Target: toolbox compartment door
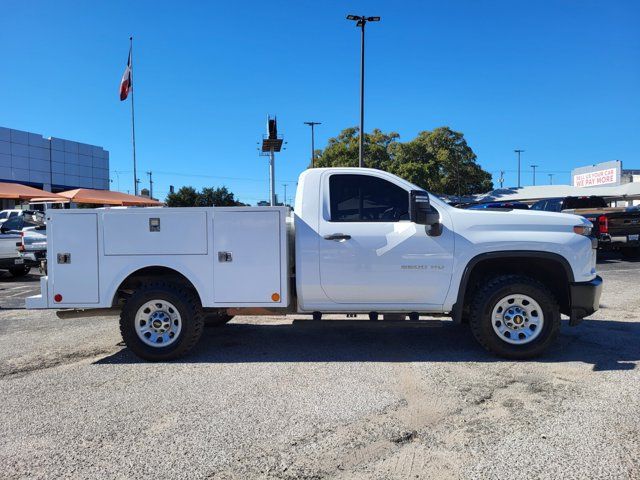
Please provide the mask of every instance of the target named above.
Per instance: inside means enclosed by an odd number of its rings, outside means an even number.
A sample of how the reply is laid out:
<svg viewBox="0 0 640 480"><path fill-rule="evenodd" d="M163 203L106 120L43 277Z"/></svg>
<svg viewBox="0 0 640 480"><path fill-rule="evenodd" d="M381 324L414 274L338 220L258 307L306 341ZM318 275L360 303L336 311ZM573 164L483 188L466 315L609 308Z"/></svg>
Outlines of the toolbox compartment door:
<svg viewBox="0 0 640 480"><path fill-rule="evenodd" d="M53 251L48 252L49 269L53 288L49 291L50 295L60 294L63 301L49 304L62 306L69 305L99 303L98 245L97 218L96 213L59 213L53 217L53 221L49 230L53 235L51 246Z"/></svg>
<svg viewBox="0 0 640 480"><path fill-rule="evenodd" d="M104 251L106 256L122 255L207 255L207 244L206 211L190 211L186 209L145 209L140 211L127 212L119 211L106 212L103 216L104 242Z"/></svg>
<svg viewBox="0 0 640 480"><path fill-rule="evenodd" d="M286 290L282 284L282 267L281 242L286 241L281 236L282 213L277 210L252 211L244 210L216 210L213 219L214 254L212 259L214 263L214 303L239 305L248 304L267 304L278 306L285 300Z"/></svg>

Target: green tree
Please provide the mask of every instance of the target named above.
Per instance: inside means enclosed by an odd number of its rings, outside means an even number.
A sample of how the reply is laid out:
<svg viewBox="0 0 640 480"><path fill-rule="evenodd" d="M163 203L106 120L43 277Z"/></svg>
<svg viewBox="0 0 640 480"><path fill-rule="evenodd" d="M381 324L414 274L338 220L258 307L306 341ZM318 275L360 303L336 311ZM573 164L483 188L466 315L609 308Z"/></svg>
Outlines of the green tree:
<svg viewBox="0 0 640 480"><path fill-rule="evenodd" d="M188 186L184 186L174 193L169 193L165 201L167 207L184 207L207 206L240 206L245 205L234 198L234 194L225 187L214 188L210 187L204 187L199 193L194 187Z"/></svg>
<svg viewBox="0 0 640 480"><path fill-rule="evenodd" d="M200 192L197 204L199 206L235 206L242 205L240 202L236 201L232 192L229 192L227 188L225 186L218 188L204 187Z"/></svg>
<svg viewBox="0 0 640 480"><path fill-rule="evenodd" d="M320 155L316 158L315 163L316 167L357 167L359 156L359 129L355 127L345 129L336 137L330 138L326 148L320 151ZM393 132L386 134L378 129L374 129L370 134L365 133L364 138L364 143L366 166L372 168L387 169L390 160L389 151L390 147L399 138L399 134Z"/></svg>
<svg viewBox="0 0 640 480"><path fill-rule="evenodd" d="M414 140L404 143L399 143L393 146L392 161L389 171L433 192L451 195L466 195L486 192L494 188L490 173L483 170L477 162L477 157L473 151L468 145L462 133L454 131L448 127L440 127L430 131L421 131Z"/></svg>
<svg viewBox="0 0 640 480"><path fill-rule="evenodd" d="M173 193L169 193L166 198L165 202L168 207L192 207L197 205L198 197L198 193L194 187L188 186L183 186L177 191Z"/></svg>
<svg viewBox="0 0 640 480"><path fill-rule="evenodd" d="M371 134L365 134L365 166L388 171L426 189L435 193L453 195L463 195L487 192L493 188L490 174L482 169L477 163L477 157L467 143L462 133L454 131L448 127L440 127L430 131L421 131L415 139L408 142L400 142L398 133L393 132L386 134L376 128ZM320 151L316 163L317 167L358 166L358 128L347 128L336 137L329 139L327 147Z"/></svg>

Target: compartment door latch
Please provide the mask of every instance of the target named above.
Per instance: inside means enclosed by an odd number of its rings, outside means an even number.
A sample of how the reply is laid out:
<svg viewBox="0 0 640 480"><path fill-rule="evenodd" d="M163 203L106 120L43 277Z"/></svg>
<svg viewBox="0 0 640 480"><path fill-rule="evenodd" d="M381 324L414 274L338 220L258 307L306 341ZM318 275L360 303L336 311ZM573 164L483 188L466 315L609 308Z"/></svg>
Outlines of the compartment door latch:
<svg viewBox="0 0 640 480"><path fill-rule="evenodd" d="M70 253L58 253L57 256L57 263L60 264L70 264L71 262L71 257Z"/></svg>
<svg viewBox="0 0 640 480"><path fill-rule="evenodd" d="M220 251L218 253L218 261L221 262L232 262L232 252Z"/></svg>

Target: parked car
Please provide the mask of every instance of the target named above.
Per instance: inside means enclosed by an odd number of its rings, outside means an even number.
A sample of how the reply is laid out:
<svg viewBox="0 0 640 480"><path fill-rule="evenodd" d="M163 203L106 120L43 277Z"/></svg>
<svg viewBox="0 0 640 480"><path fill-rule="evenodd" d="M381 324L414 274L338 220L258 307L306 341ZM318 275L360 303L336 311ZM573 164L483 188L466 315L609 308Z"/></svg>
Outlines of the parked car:
<svg viewBox="0 0 640 480"><path fill-rule="evenodd" d="M44 225L44 216L41 212L26 210L21 213L22 214L11 216L0 225L0 233L12 233L10 232L18 233L25 230L34 229L39 226Z"/></svg>
<svg viewBox="0 0 640 480"><path fill-rule="evenodd" d="M49 210L47 216L49 255L48 275L40 278L41 294L26 299L27 308L67 309L59 315L87 316L120 313L120 328L126 345L139 357L162 362L188 353L201 337L204 323L212 318L221 325L236 315L307 313L319 321L324 313L366 313L374 321L379 314L419 320L420 313L452 317L456 323L468 323L475 338L489 351L514 360L538 355L553 343L561 328L561 313L568 315L571 327L598 309L603 280L596 273L596 244L589 236L592 223L579 216L526 210L495 212L454 208L424 190L388 172L362 168L314 168L301 173L293 213L286 207L224 207Z"/></svg>
<svg viewBox="0 0 640 480"><path fill-rule="evenodd" d="M603 250L618 250L627 257L636 258L640 257L640 209L636 207L609 207L605 199L597 196L571 196L565 197L544 199L534 203L531 209L555 212L571 213L582 216L593 223L593 234L598 240L598 247Z"/></svg>
<svg viewBox="0 0 640 480"><path fill-rule="evenodd" d="M20 210L20 214L11 216L4 222L0 225L0 269L7 270L15 277L27 275L32 267L40 266L41 261L36 257L35 253L36 247L33 248L32 255L24 255L21 251L24 235L33 235L33 241L37 238L41 241L41 235L36 233L39 228L41 231L44 226L44 217L40 212L25 210ZM45 240L45 253L46 251L46 238ZM37 255L42 257L42 252Z"/></svg>
<svg viewBox="0 0 640 480"><path fill-rule="evenodd" d="M529 208L527 204L520 202L508 202L495 202L475 204L466 208L474 210L495 209L500 209L511 210L513 209L528 210Z"/></svg>
<svg viewBox="0 0 640 480"><path fill-rule="evenodd" d="M24 230L20 235L20 242L18 242L18 249L22 258L27 262L38 266L41 272L46 273L46 260L47 246L46 225L42 225L31 229Z"/></svg>
<svg viewBox="0 0 640 480"><path fill-rule="evenodd" d="M17 243L21 241L21 236L20 232L12 232L10 233L0 232L0 270L7 270L15 277L19 277L28 274L31 268L34 264L23 258L18 250Z"/></svg>
<svg viewBox="0 0 640 480"><path fill-rule="evenodd" d="M23 210L15 209L7 209L9 210L4 210L0 211L0 225L6 221L7 220L23 214Z"/></svg>

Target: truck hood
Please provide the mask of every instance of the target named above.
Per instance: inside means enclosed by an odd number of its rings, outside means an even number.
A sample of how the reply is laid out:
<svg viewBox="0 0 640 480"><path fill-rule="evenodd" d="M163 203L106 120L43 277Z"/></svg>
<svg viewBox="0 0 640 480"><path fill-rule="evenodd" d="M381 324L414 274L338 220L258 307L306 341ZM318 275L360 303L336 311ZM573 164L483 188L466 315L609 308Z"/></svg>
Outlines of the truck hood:
<svg viewBox="0 0 640 480"><path fill-rule="evenodd" d="M458 210L454 216L454 223L461 222L467 228L478 231L485 230L518 230L525 231L529 230L544 231L571 231L573 226L582 225L592 225L589 221L583 217L571 214L533 210L515 210Z"/></svg>

